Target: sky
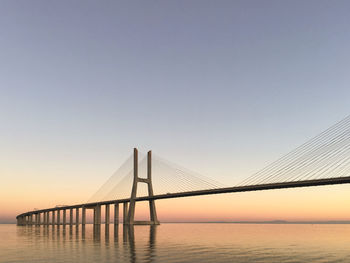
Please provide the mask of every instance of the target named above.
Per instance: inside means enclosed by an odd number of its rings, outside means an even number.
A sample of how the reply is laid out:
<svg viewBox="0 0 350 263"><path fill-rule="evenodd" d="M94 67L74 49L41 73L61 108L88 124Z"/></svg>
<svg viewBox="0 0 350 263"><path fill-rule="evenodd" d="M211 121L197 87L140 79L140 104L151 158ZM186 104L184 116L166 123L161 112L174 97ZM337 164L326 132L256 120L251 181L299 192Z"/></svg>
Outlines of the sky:
<svg viewBox="0 0 350 263"><path fill-rule="evenodd" d="M178 1L22 1L2 0L0 13L0 222L13 222L17 214L33 209L86 202L132 152L134 146L143 151L150 150L173 162L228 185L234 185L345 117L349 114L350 80L350 37L348 12L350 5L349 1L266 1L208 1L204 0ZM349 196L350 185L279 190L251 193L233 194L159 201L157 205L160 221L250 220L350 220Z"/></svg>

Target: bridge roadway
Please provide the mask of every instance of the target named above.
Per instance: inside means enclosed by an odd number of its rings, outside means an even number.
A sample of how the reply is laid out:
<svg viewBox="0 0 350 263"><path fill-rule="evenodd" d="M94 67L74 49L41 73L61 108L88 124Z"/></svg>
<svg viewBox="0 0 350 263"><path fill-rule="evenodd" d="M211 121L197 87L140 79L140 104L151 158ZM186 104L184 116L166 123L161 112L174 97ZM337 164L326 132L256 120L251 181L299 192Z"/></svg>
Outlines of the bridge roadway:
<svg viewBox="0 0 350 263"><path fill-rule="evenodd" d="M216 194L244 192L266 190L303 187L343 184L350 183L350 176L346 177L342 177L324 179L308 180L289 182L275 183L254 185L238 186L222 188L202 190L184 192L163 194L143 197L137 197L135 201L141 201L165 199L196 196ZM120 203L124 203L124 221L127 211L127 205L130 201L130 197L125 199L121 199L72 205L31 211L21 214L16 217L19 225L35 224L60 224L60 220L58 215L57 222L55 222L55 218L53 218L51 223L49 223L49 212L53 213L52 217L56 217L55 216L55 212L56 210L59 215L59 211L64 211L63 225L65 222L66 210L70 210L71 213L70 218L70 224L72 224L72 216L73 218L72 210L76 208L76 223L79 224L79 208L82 208L85 213L85 209L94 209L94 223L101 224L101 219L96 218L96 214L101 214L101 206L106 205L106 213L108 217L107 223L109 223L109 205L114 204L119 206L115 208L115 213L118 213L115 217L114 223L118 223L119 208ZM32 217L34 215L39 215L39 221L36 217L36 222L33 222ZM44 221L40 222L40 214L44 212ZM82 223L85 224L85 218L83 213ZM95 211L96 207L100 210Z"/></svg>

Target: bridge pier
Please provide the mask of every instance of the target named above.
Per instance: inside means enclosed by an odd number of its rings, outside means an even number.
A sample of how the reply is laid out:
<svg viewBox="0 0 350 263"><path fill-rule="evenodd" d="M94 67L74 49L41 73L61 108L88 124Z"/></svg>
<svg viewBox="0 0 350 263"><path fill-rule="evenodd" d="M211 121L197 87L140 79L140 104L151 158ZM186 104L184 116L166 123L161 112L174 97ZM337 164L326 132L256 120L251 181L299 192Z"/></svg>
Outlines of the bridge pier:
<svg viewBox="0 0 350 263"><path fill-rule="evenodd" d="M73 224L73 210L71 207L70 212L70 226L74 225Z"/></svg>
<svg viewBox="0 0 350 263"><path fill-rule="evenodd" d="M80 223L79 218L79 208L76 208L76 221L75 222L76 226L79 226L79 221Z"/></svg>
<svg viewBox="0 0 350 263"><path fill-rule="evenodd" d="M61 212L58 208L57 213L57 225L60 225L60 216Z"/></svg>
<svg viewBox="0 0 350 263"><path fill-rule="evenodd" d="M107 204L105 206L105 223L106 225L110 223L110 206L111 205Z"/></svg>
<svg viewBox="0 0 350 263"><path fill-rule="evenodd" d="M96 207L94 209L94 225L100 225L101 223L101 205L96 205Z"/></svg>
<svg viewBox="0 0 350 263"><path fill-rule="evenodd" d="M86 209L83 205L82 210L82 225L85 226L86 222Z"/></svg>
<svg viewBox="0 0 350 263"><path fill-rule="evenodd" d="M128 203L126 202L124 203L123 204L123 224L127 224L128 210Z"/></svg>
<svg viewBox="0 0 350 263"><path fill-rule="evenodd" d="M119 203L115 203L114 206L114 225L120 224L119 223Z"/></svg>
<svg viewBox="0 0 350 263"><path fill-rule="evenodd" d="M55 225L55 218L56 214L55 216L55 210L53 210L52 213L52 225Z"/></svg>
<svg viewBox="0 0 350 263"><path fill-rule="evenodd" d="M23 217L19 217L18 219L17 217L17 225L19 226L23 225Z"/></svg>
<svg viewBox="0 0 350 263"><path fill-rule="evenodd" d="M66 209L63 209L63 226L66 226Z"/></svg>

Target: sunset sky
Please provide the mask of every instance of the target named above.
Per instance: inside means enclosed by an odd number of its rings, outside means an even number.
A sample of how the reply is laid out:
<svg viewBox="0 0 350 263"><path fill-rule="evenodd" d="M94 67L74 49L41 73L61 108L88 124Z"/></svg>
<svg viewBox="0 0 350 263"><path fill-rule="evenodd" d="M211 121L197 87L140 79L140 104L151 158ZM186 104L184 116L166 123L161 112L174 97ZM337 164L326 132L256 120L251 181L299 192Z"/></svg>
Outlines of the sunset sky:
<svg viewBox="0 0 350 263"><path fill-rule="evenodd" d="M87 201L137 147L144 152L149 150L173 162L230 186L239 182L345 117L349 115L350 81L350 30L350 1L296 1L208 1L204 0L154 1L22 1L2 0L0 7L0 222L14 222L17 214L36 208L46 208L61 204L73 204ZM311 220L350 220L350 185L342 185L197 197L157 201L158 216L161 221ZM142 209L137 211L142 218L146 210Z"/></svg>

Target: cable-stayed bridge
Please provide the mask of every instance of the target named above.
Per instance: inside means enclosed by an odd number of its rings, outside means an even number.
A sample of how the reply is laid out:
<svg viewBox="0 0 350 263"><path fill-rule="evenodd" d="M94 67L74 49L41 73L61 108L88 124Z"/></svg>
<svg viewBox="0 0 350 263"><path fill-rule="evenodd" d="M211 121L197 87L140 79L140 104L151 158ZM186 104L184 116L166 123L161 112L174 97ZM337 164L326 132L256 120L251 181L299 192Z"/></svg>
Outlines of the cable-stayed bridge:
<svg viewBox="0 0 350 263"><path fill-rule="evenodd" d="M123 223L131 225L138 224L159 224L156 211L155 201L159 199L166 199L184 197L216 194L290 188L340 184L350 183L350 115L323 132L243 181L237 185L228 187L208 178L190 171L156 156L152 157L152 153L148 152L146 156L138 153L137 149L109 179L86 203L67 206L63 206L26 212L17 216L17 225L73 225L86 224L86 209L93 209L94 214L93 221L95 225L101 224L101 210L103 205L105 209L105 216L104 220L105 224L110 224L110 206L114 205L114 224L119 224L119 204L123 204ZM150 221L135 221L135 204L141 201L149 201ZM66 218L69 211L69 219Z"/></svg>

